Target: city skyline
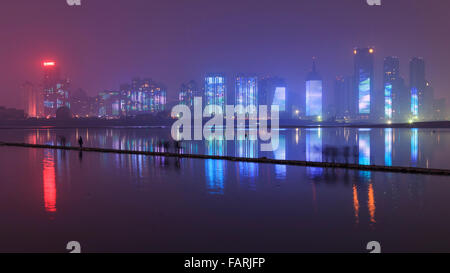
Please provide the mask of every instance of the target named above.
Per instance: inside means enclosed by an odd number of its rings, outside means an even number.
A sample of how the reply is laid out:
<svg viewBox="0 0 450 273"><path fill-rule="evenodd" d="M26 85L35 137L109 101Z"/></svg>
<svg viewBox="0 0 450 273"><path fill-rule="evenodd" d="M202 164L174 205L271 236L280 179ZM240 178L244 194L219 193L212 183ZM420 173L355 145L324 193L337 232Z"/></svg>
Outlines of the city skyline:
<svg viewBox="0 0 450 273"><path fill-rule="evenodd" d="M284 1L282 5L275 6L271 1L245 1L241 9L245 10L257 4L257 10L246 18L241 11L231 9L236 2L216 3L213 7L201 1L188 4L179 2L191 14L182 14L180 20L174 17L169 3L155 2L151 4L137 0L125 7L128 15L120 13L115 5L111 5L102 13L95 12L105 1L88 1L77 10L57 1L39 4L44 16L55 12L54 19L49 16L39 17L34 27L28 28L25 36L18 36L10 29L0 35L4 48L11 48L6 56L4 50L0 54L7 64L1 70L0 83L4 91L0 91L3 106L21 107L21 100L12 96L3 96L7 92L18 92L22 84L27 81L35 83L41 78L37 70L42 59L54 59L65 66L64 76L69 75L75 89L82 88L92 95L105 90L114 90L122 83L136 76L149 76L167 84L168 100L173 101L177 98L180 83L192 80L199 82L206 71L222 71L230 77L242 72L263 75L268 74L285 78L292 92L302 92L304 88L304 76L310 69L310 58L315 55L321 64L325 105L335 98L325 95L333 89L335 76L350 76L353 64L349 61L352 55L351 48L373 46L375 50L375 90L383 89L382 63L385 56L399 56L402 71L407 71L410 59L415 56L422 57L427 61L428 79L434 87L436 97L449 98L446 86L450 86L445 76L450 69L447 64L450 57L442 41L440 20L422 20L423 27L410 32L401 19L406 11L421 18L433 14L434 19L444 18L442 2L439 9L431 4L426 15L420 9L424 4L419 1L401 1L383 4L383 9L368 6L362 1L348 1L316 3L312 1ZM20 0L15 4L9 5L8 9L24 11L14 18L5 13L2 19L20 29L26 20L37 19L31 12L34 5ZM155 17L166 16L157 23L140 24L138 29L119 36L110 36L112 26L126 32L133 28L138 20L140 9L151 8L160 11ZM332 19L308 22L308 11L323 11ZM202 14L202 20L210 21L210 27L205 26L200 19L190 20L188 33L183 23L186 16ZM228 26L234 16L241 23L256 22L260 27L251 25L241 28ZM69 44L60 44L54 35L63 35ZM52 21L64 18L65 26L55 26ZM120 24L105 19L115 16L123 19ZM396 13L396 24L390 19L378 20ZM386 28L393 32L397 28L403 30L395 35L386 33ZM284 14L281 22L272 9ZM227 33L228 39L221 39L221 32ZM77 48L69 43L78 39ZM12 49L12 42L23 45ZM268 22L261 22L268 16L273 19ZM217 32L206 31L215 26ZM358 26L363 17L366 24ZM209 13L214 8L216 17ZM93 27L92 21L101 21ZM238 47L231 41L240 41ZM408 83L408 75L403 75ZM440 43L432 42L439 38ZM149 36L157 38L149 40Z"/></svg>
<svg viewBox="0 0 450 273"><path fill-rule="evenodd" d="M69 91L70 80L61 77L60 64L54 60L46 60L42 62L43 76L42 83L35 87L28 81L22 85L22 91L26 97L24 101L26 114L30 117L53 117L60 106L71 108L71 103L75 105L71 112L77 117L116 117L162 112L179 103L192 106L193 97L201 95L205 100L205 105L213 104L225 106L227 102L237 105L241 104L245 106L263 104L267 105L276 104L280 106L280 110L286 113L283 118L301 118L315 121L330 120L343 120L347 121L364 120L393 122L407 122L446 119L446 105L437 107L433 88L427 80L425 59L413 57L409 63L410 84L406 85L400 71L400 60L394 56L384 57L383 76L383 90L374 90L374 62L375 48L353 48L354 74L346 77L336 76L334 89L323 95L323 80L316 68L316 57L313 58L312 68L305 78L305 90L297 93L290 90L282 79L282 83L274 81L269 89L264 88L264 77L253 74L236 73L231 83L227 80L228 76L224 73L205 73L203 81L205 87L199 88L194 80L181 84L177 98L171 102L167 100L167 90L164 84L148 78L133 77L131 83L121 84L119 89L105 90L90 98L83 90ZM346 103L339 99L325 106L323 100L326 96L345 97ZM80 110L79 104L88 104L89 111ZM444 113L438 118L436 113L438 109ZM306 100L304 105L301 96ZM260 92L259 85L263 87ZM80 97L80 92L85 93Z"/></svg>

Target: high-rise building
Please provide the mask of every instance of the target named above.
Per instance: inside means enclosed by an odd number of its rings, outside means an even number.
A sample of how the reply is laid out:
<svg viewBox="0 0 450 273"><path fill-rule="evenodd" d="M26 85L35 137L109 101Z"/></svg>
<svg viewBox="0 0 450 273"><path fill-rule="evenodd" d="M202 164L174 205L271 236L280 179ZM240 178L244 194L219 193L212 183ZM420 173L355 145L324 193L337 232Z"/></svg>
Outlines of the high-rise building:
<svg viewBox="0 0 450 273"><path fill-rule="evenodd" d="M376 108L375 102L374 81L374 48L355 48L354 51L354 65L355 87L357 91L358 99L358 113L360 118L367 119L376 117L376 113L374 113Z"/></svg>
<svg viewBox="0 0 450 273"><path fill-rule="evenodd" d="M411 115L413 119L418 119L424 116L422 112L424 108L424 99L426 86L425 71L425 61L421 58L414 57L410 62L410 81L411 103Z"/></svg>
<svg viewBox="0 0 450 273"><path fill-rule="evenodd" d="M166 90L164 86L155 82L150 79L144 79L136 78L132 80L131 84L125 84L120 87L120 107L121 115L133 115L155 113L160 112L165 110L167 101L166 96Z"/></svg>
<svg viewBox="0 0 450 273"><path fill-rule="evenodd" d="M60 74L60 69L56 62L52 61L47 61L43 63L44 74L43 87L43 116L48 118L49 117L55 117L57 109L63 107L70 108L69 95L69 81L66 79L61 79Z"/></svg>
<svg viewBox="0 0 450 273"><path fill-rule="evenodd" d="M245 107L252 105L258 108L258 77L254 76L237 75L235 81L235 105L241 105Z"/></svg>
<svg viewBox="0 0 450 273"><path fill-rule="evenodd" d="M97 102L98 104L98 116L100 117L113 118L117 118L121 116L122 112L120 108L122 99L123 99L120 92L118 91L105 91L99 93Z"/></svg>
<svg viewBox="0 0 450 273"><path fill-rule="evenodd" d="M179 95L179 103L185 105L186 105L190 108L194 106L194 97L200 95L200 91L199 87L195 81L192 80L188 82L183 84L182 84Z"/></svg>
<svg viewBox="0 0 450 273"><path fill-rule="evenodd" d="M398 58L390 56L385 58L383 67L384 79L383 83L384 89L384 116L385 120L391 121L394 117L395 108L394 105L394 101L398 97L399 89L398 82L400 75L399 76L400 70L400 63Z"/></svg>
<svg viewBox="0 0 450 273"><path fill-rule="evenodd" d="M278 105L280 113L280 117L285 118L283 117L289 118L293 116L286 112L290 108L286 105L287 99L287 85L285 80L281 78L275 77L264 77L259 80L258 85L258 97L259 105L266 105L269 107L272 105Z"/></svg>
<svg viewBox="0 0 450 273"><path fill-rule="evenodd" d="M323 88L322 79L320 75L316 69L316 64L314 60L313 62L312 71L309 72L306 79L306 116L312 118L316 118L320 120L322 119L322 100Z"/></svg>
<svg viewBox="0 0 450 273"><path fill-rule="evenodd" d="M37 91L35 87L32 83L27 81L22 86L25 102L25 112L28 117L33 118L34 118L38 117L39 111L39 104L42 102L41 97Z"/></svg>
<svg viewBox="0 0 450 273"><path fill-rule="evenodd" d="M91 109L90 103L90 99L84 90L80 89L77 90L71 93L70 102L71 106L71 110L73 114L77 117L88 117L90 114L90 107Z"/></svg>
<svg viewBox="0 0 450 273"><path fill-rule="evenodd" d="M347 76L345 77L339 76L335 78L334 89L334 97L335 95L337 105L336 110L336 114L338 119L348 121L355 117L357 113L357 94L355 93L354 82L354 76Z"/></svg>
<svg viewBox="0 0 450 273"><path fill-rule="evenodd" d="M222 108L223 113L225 113L225 106L227 103L227 87L226 78L224 74L216 73L210 73L205 76L204 85L204 99L205 105L216 105Z"/></svg>

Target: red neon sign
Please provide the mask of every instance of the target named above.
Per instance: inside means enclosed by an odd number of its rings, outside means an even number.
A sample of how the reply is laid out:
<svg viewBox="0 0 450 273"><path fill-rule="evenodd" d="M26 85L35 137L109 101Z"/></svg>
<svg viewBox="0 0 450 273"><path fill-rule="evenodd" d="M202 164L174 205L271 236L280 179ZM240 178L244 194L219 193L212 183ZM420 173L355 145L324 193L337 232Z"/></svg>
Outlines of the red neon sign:
<svg viewBox="0 0 450 273"><path fill-rule="evenodd" d="M57 64L55 62L51 61L47 62L44 62L43 65L45 67L51 66L55 66Z"/></svg>

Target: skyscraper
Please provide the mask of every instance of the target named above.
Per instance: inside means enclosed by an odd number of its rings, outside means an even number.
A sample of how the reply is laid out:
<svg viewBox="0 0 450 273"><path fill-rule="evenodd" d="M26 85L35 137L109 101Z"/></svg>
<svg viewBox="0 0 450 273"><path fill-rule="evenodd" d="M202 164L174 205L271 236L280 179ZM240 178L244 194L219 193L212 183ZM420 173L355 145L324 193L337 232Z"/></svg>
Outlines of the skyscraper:
<svg viewBox="0 0 450 273"><path fill-rule="evenodd" d="M77 91L71 92L70 104L71 102L71 110L73 114L77 117L88 117L91 113L90 109L91 111L90 99L84 90L80 89L75 90Z"/></svg>
<svg viewBox="0 0 450 273"><path fill-rule="evenodd" d="M164 111L166 107L166 90L164 86L150 79L146 79L134 78L130 84L125 84L120 87L121 100L120 103L120 110L122 115L131 115L155 113L157 112Z"/></svg>
<svg viewBox="0 0 450 273"><path fill-rule="evenodd" d="M292 117L286 111L288 108L286 104L287 96L287 85L285 80L281 78L275 77L264 77L259 80L258 85L258 90L259 94L258 95L259 105L266 105L269 107L272 105L278 105L280 113L280 118L288 118Z"/></svg>
<svg viewBox="0 0 450 273"><path fill-rule="evenodd" d="M205 105L219 105L222 109L223 113L225 113L225 106L227 103L227 91L226 78L223 74L217 73L210 73L205 76L204 87L205 85L204 96Z"/></svg>
<svg viewBox="0 0 450 273"><path fill-rule="evenodd" d="M375 95L374 88L374 48L355 48L354 51L354 65L355 87L357 91L358 101L358 113L361 118L365 119L369 119L370 117L374 117L375 104L374 95Z"/></svg>
<svg viewBox="0 0 450 273"><path fill-rule="evenodd" d="M313 60L312 71L308 73L306 80L306 117L312 117L320 119L322 118L322 94L323 90L322 79L320 75L316 69L316 64Z"/></svg>
<svg viewBox="0 0 450 273"><path fill-rule="evenodd" d="M43 63L44 74L43 85L43 115L46 117L52 117L56 116L57 109L64 106L70 108L69 95L68 86L69 88L69 82L67 79L63 80L60 76L60 69L56 62L52 61L47 61Z"/></svg>
<svg viewBox="0 0 450 273"><path fill-rule="evenodd" d="M28 117L32 117L33 118L38 117L39 109L39 105L41 101L39 94L34 86L31 82L25 82L22 86L23 91L25 100L25 113L26 113Z"/></svg>
<svg viewBox="0 0 450 273"><path fill-rule="evenodd" d="M410 62L410 81L411 103L411 114L413 119L419 119L424 114L420 112L423 111L424 101L424 93L426 88L425 69L425 61L421 58L414 57Z"/></svg>
<svg viewBox="0 0 450 273"><path fill-rule="evenodd" d="M189 107L193 107L194 105L194 97L200 95L200 90L196 82L192 80L188 82L181 85L181 87L179 95L179 103L185 105Z"/></svg>
<svg viewBox="0 0 450 273"><path fill-rule="evenodd" d="M394 111L393 102L394 99L398 93L398 90L394 86L395 84L397 88L398 83L397 83L399 76L399 72L400 68L399 64L399 59L396 57L386 57L384 60L384 64L383 68L384 78L383 84L384 88L384 118L389 121L393 120L393 115Z"/></svg>
<svg viewBox="0 0 450 273"><path fill-rule="evenodd" d="M336 113L338 119L349 120L356 116L357 110L356 111L357 105L356 98L357 96L355 92L354 83L354 76L347 76L345 77L339 76L335 78L334 89L334 96L336 99L337 106Z"/></svg>
<svg viewBox="0 0 450 273"><path fill-rule="evenodd" d="M256 76L237 75L235 81L235 105L242 105L245 107L252 105L258 108L258 80Z"/></svg>

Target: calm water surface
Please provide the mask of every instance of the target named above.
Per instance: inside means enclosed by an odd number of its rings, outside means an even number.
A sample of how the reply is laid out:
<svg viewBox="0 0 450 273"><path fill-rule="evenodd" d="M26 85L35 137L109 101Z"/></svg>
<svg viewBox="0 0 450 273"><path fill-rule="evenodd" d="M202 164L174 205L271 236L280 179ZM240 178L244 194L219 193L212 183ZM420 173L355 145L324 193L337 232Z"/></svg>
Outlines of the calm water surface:
<svg viewBox="0 0 450 273"><path fill-rule="evenodd" d="M300 167L213 160L184 159L123 155L6 147L0 147L0 252L66 252L65 247L68 241L80 241L84 252L363 252L368 241L375 240L381 243L383 251L432 252L441 251L450 252L450 219L450 179L445 176L432 176ZM450 129L314 129L282 129L279 149L273 152L260 152L258 143L247 140L183 142L183 152L320 161L354 161L361 164L376 164L446 168L450 168L450 163L447 159L450 152ZM65 136L69 145L75 145L78 136L82 136L87 146L156 151L171 150L160 143L170 137L168 129L145 129L118 128L114 129L54 129L0 130L0 141L56 144L59 136ZM350 152L346 157L343 147L349 147ZM334 147L335 153L325 152Z"/></svg>

